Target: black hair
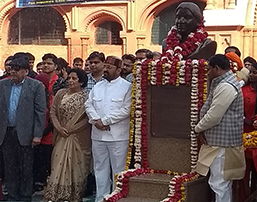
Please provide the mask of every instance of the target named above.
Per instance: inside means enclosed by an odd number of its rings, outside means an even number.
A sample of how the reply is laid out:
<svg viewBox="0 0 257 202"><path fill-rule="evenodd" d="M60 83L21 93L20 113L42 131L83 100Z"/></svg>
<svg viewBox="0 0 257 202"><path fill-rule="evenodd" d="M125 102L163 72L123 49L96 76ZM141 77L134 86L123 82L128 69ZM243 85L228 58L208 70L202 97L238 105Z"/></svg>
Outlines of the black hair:
<svg viewBox="0 0 257 202"><path fill-rule="evenodd" d="M157 51L153 51L152 54L153 52L153 56L156 56L161 57L161 53Z"/></svg>
<svg viewBox="0 0 257 202"><path fill-rule="evenodd" d="M14 58L14 56L8 56L5 61L4 64L8 61L10 61L11 59L11 62Z"/></svg>
<svg viewBox="0 0 257 202"><path fill-rule="evenodd" d="M56 62L57 66L57 70L60 70L67 67L69 65L67 61L63 58L59 57L58 59L57 57L57 64Z"/></svg>
<svg viewBox="0 0 257 202"><path fill-rule="evenodd" d="M96 51L95 51L91 53L87 59L88 60L94 59L95 58L99 58L103 63L105 61L105 57L104 53Z"/></svg>
<svg viewBox="0 0 257 202"><path fill-rule="evenodd" d="M252 65L256 70L257 68L257 62L253 62L255 63L252 63Z"/></svg>
<svg viewBox="0 0 257 202"><path fill-rule="evenodd" d="M79 81L79 83L82 83L82 86L80 87L85 88L87 85L88 79L87 75L85 71L79 68L72 68L68 74L72 73L73 72L77 74Z"/></svg>
<svg viewBox="0 0 257 202"><path fill-rule="evenodd" d="M68 74L69 74L72 68L69 66L68 66L64 67L64 68L67 73Z"/></svg>
<svg viewBox="0 0 257 202"><path fill-rule="evenodd" d="M77 57L73 59L73 64L77 62L82 62L83 63L84 62L82 58L78 57Z"/></svg>
<svg viewBox="0 0 257 202"><path fill-rule="evenodd" d="M122 60L126 59L132 61L132 63L135 63L136 59L136 57L132 54L125 54L122 56Z"/></svg>
<svg viewBox="0 0 257 202"><path fill-rule="evenodd" d="M27 58L29 60L28 54L24 52L18 52L13 55L14 58L13 59L21 57Z"/></svg>
<svg viewBox="0 0 257 202"><path fill-rule="evenodd" d="M57 66L57 59L56 55L55 55L51 53L49 53L45 54L42 58L42 60L46 60L50 58L51 60L52 58L52 60Z"/></svg>
<svg viewBox="0 0 257 202"><path fill-rule="evenodd" d="M26 53L30 61L31 60L35 60L35 56L32 54L28 52Z"/></svg>
<svg viewBox="0 0 257 202"><path fill-rule="evenodd" d="M235 46L229 46L225 49L225 53L229 52L228 51L228 49L234 49L236 54L240 57L241 57L241 53L239 49Z"/></svg>
<svg viewBox="0 0 257 202"><path fill-rule="evenodd" d="M40 63L37 63L36 67L40 66L44 64L43 62L38 62Z"/></svg>
<svg viewBox="0 0 257 202"><path fill-rule="evenodd" d="M209 65L212 67L218 66L220 68L224 70L229 70L230 68L230 63L226 56L222 54L217 54L213 56L209 59Z"/></svg>
<svg viewBox="0 0 257 202"><path fill-rule="evenodd" d="M30 68L29 61L27 57L16 57L18 58L14 58L11 62L10 65L12 68L16 67L14 68L23 69L27 69L29 70Z"/></svg>
<svg viewBox="0 0 257 202"><path fill-rule="evenodd" d="M248 62L252 64L257 62L256 61L254 58L253 58L249 56L245 58L244 58L243 62L245 63Z"/></svg>
<svg viewBox="0 0 257 202"><path fill-rule="evenodd" d="M136 54L141 53L145 53L148 54L146 53L150 51L151 52L150 50L146 49L138 49L135 53Z"/></svg>

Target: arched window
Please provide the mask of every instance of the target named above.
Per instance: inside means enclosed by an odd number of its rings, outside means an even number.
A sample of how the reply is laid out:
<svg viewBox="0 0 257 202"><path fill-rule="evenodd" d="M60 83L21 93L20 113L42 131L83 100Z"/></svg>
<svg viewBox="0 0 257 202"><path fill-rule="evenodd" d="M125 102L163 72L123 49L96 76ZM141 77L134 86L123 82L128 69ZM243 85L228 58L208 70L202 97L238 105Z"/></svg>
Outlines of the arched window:
<svg viewBox="0 0 257 202"><path fill-rule="evenodd" d="M163 10L155 17L152 28L151 40L153 44L157 44L161 45L163 40L166 38L167 34L172 26L175 24L175 15L176 9L179 4L180 3L176 3ZM192 1L195 3L199 6L202 11L205 6L207 4L200 2L196 2Z"/></svg>
<svg viewBox="0 0 257 202"><path fill-rule="evenodd" d="M23 9L17 13L11 18L10 23L8 38L8 44L25 44L46 45L66 45L67 41L64 37L64 33L66 29L65 23L61 15L54 9L49 7L40 8L27 8Z"/></svg>
<svg viewBox="0 0 257 202"><path fill-rule="evenodd" d="M96 30L96 44L105 44L116 45L120 45L122 44L122 40L120 37L120 31L122 30L122 26L119 23L115 22L108 21L98 25L98 26Z"/></svg>

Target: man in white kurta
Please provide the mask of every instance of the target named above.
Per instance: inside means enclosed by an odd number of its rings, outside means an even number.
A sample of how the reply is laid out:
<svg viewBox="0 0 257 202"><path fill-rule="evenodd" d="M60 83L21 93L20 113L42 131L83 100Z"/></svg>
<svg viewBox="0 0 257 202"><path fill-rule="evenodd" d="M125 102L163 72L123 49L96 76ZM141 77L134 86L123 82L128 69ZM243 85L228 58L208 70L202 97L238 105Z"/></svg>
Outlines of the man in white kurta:
<svg viewBox="0 0 257 202"><path fill-rule="evenodd" d="M91 136L92 140L92 149L94 164L94 168L96 179L96 202L102 201L105 195L110 194L113 177L111 177L125 169L125 165L128 145L129 133L129 120L131 100L131 83L120 77L122 61L118 58L113 56L108 56L105 61L104 76L105 80L99 82L94 86L89 95L89 97L85 105L87 114L89 118L89 121L92 125L92 132Z"/></svg>

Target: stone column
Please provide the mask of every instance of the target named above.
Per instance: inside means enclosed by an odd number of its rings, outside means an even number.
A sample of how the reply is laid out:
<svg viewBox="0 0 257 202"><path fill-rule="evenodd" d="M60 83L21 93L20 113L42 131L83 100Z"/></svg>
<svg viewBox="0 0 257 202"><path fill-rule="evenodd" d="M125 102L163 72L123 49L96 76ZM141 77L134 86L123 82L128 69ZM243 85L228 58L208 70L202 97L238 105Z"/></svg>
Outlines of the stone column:
<svg viewBox="0 0 257 202"><path fill-rule="evenodd" d="M145 48L145 47L146 43L145 45L146 41L146 36L144 35L137 35L136 38L137 45L137 49Z"/></svg>
<svg viewBox="0 0 257 202"><path fill-rule="evenodd" d="M90 39L89 35L83 35L80 37L81 41L81 56L84 60L85 59L87 58L89 54L88 51L88 49L89 37Z"/></svg>
<svg viewBox="0 0 257 202"><path fill-rule="evenodd" d="M66 38L68 42L67 47L67 61L70 65L72 61L71 56L71 38L70 34L65 33L65 38Z"/></svg>

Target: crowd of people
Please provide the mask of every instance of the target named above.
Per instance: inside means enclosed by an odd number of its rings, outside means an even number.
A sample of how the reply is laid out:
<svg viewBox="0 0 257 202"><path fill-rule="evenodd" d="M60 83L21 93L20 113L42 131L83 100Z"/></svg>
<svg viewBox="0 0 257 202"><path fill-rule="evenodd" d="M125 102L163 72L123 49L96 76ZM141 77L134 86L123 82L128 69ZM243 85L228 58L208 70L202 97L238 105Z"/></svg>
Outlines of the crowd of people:
<svg viewBox="0 0 257 202"><path fill-rule="evenodd" d="M95 51L90 54L85 62L80 58L75 58L71 67L66 60L50 53L44 55L41 62L36 65L36 73L33 69L35 58L31 53L20 52L6 58L4 73L0 79L1 97L0 95L1 117L0 125L1 129L0 140L1 145L0 156L0 181L9 201L30 201L33 193L44 190L44 198L50 201L80 201L85 193L87 175L94 173L96 184L96 201L101 201L105 195L109 193L113 187L114 175L124 170L129 136L129 121L131 98L132 67L136 61L156 57L159 53L153 53L146 49L140 49L134 54L125 54L120 58L113 56L105 57L104 53Z"/></svg>
<svg viewBox="0 0 257 202"><path fill-rule="evenodd" d="M146 49L140 49L134 54L125 54L120 58L112 56L105 57L104 53L93 51L85 62L80 58L74 58L72 67L62 58L58 58L53 54L49 53L44 55L41 62L36 65L36 73L33 69L35 57L29 53L17 53L7 58L5 62L5 70L0 82L1 93L0 100L1 107L0 136L1 150L0 177L1 181L8 193L8 200L15 201L30 201L33 193L44 189L44 197L49 201L80 201L86 189L86 181L90 172L94 172L96 183L96 201L100 201L112 190L114 175L124 170L128 144L129 132L129 119L131 99L131 83L133 79L132 69L136 61L143 61L147 59L159 59L160 54L152 52ZM208 92L213 95L207 99L208 107L203 107L204 111L201 120L195 129L198 134L215 125L219 125L220 120L207 117L219 117L224 119L225 113L230 107L235 119L227 118L231 126L231 120L235 121L231 138L227 144L233 142L235 150L240 150L246 160L246 171L242 170L244 179L234 182L235 191L238 201L244 201L256 188L256 172L257 168L256 149L246 149L242 151L240 146L242 133L240 129L242 123L245 132L255 131L257 127L256 115L257 107L256 103L257 87L257 61L251 57L246 57L242 62L240 58L241 54L238 48L231 46L225 50L224 55L219 54L210 58L209 65L210 69L208 75L210 81L216 78L230 78L229 82L234 85L216 84L212 81ZM228 193L232 193L232 181L227 181L222 189L215 190L215 184L218 174L214 173L210 178L210 184L214 191L221 195L220 190L224 195L221 201L229 201ZM238 82L233 76L236 68L246 68L249 72L249 76L241 76L243 83ZM200 135L203 144L218 144L205 132L204 138ZM208 108L214 103L219 107L217 113L214 108L208 113ZM221 106L217 100L211 100L223 93ZM217 152L216 155L222 158L226 152ZM212 169L211 164L209 169L220 172L220 168L216 167ZM238 95L242 89L242 99ZM238 116L244 111L244 117ZM200 148L204 151L211 148ZM217 68L215 74L213 68ZM219 91L215 90L219 86Z"/></svg>
<svg viewBox="0 0 257 202"><path fill-rule="evenodd" d="M165 55L145 49L139 49L134 54L126 54L121 57L109 56L97 51L91 53L85 61L81 58L74 58L71 68L66 60L50 53L44 55L41 62L36 65L36 73L33 69L35 58L31 53L20 52L8 57L5 61L5 70L0 79L0 179L8 194L7 201L30 201L34 191L44 191L44 198L48 201L81 201L85 190L87 179L90 173L94 173L96 186L96 202L102 201L105 195L109 194L115 187L114 183L114 175L124 170L128 146L130 122L129 118L131 105L131 83L133 79L132 70L136 62L148 59L158 60L162 56L167 61L193 59L208 59L208 97L201 110L198 124L193 128L201 144L196 170L200 174L205 176L209 173L209 185L214 192L216 202L244 201L256 190L257 176L257 148L242 148L242 132L251 132L257 130L257 61L251 57L246 57L242 62L240 49L232 45L226 48L224 54L215 54L217 43L206 38L208 34L204 32L202 12L196 4L189 2L183 2L177 7L175 25L169 33L163 45ZM88 189L94 185L89 183ZM233 189L235 198L232 200Z"/></svg>

